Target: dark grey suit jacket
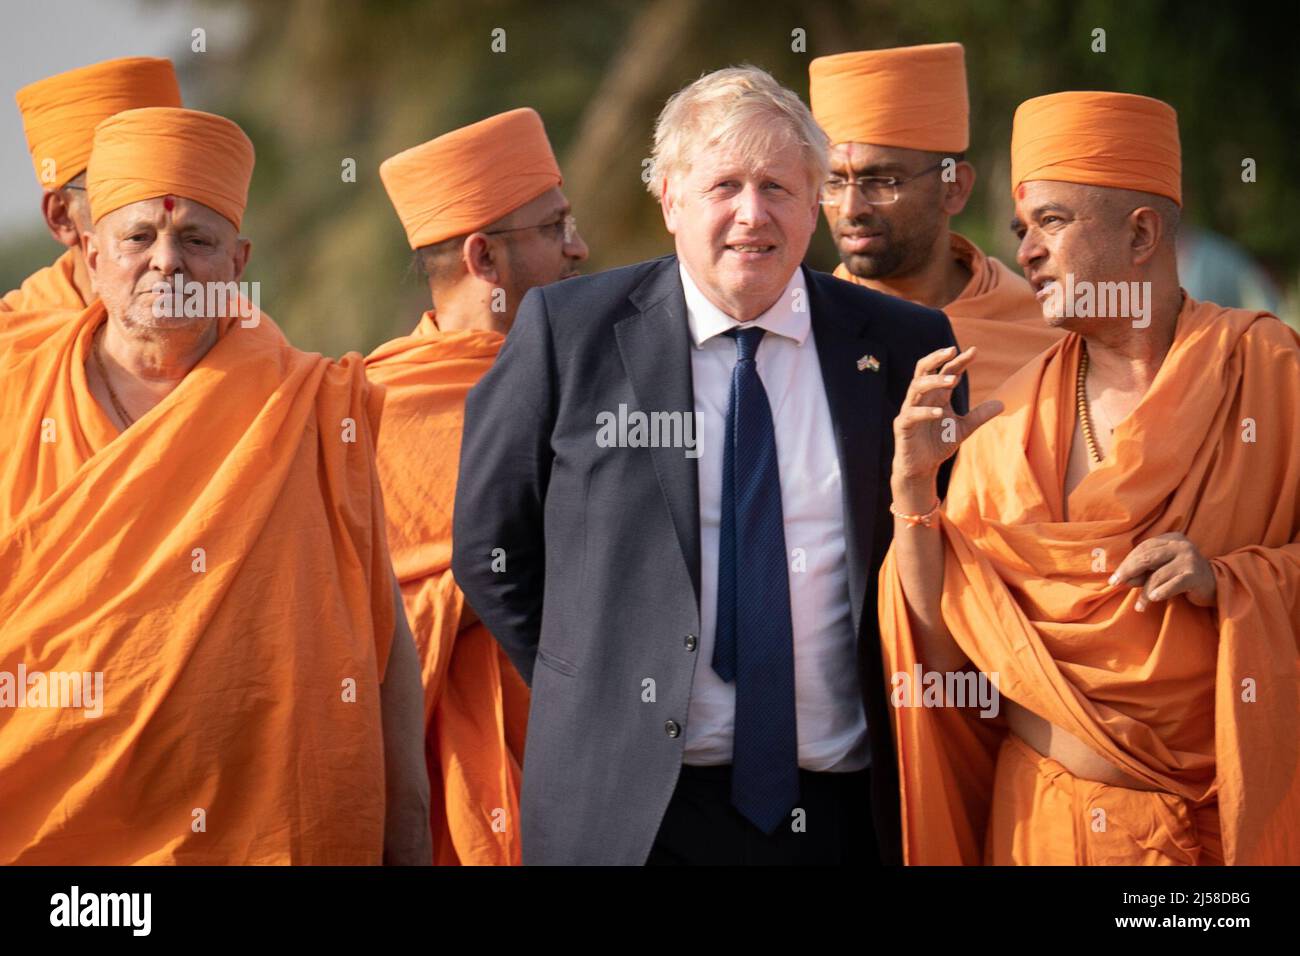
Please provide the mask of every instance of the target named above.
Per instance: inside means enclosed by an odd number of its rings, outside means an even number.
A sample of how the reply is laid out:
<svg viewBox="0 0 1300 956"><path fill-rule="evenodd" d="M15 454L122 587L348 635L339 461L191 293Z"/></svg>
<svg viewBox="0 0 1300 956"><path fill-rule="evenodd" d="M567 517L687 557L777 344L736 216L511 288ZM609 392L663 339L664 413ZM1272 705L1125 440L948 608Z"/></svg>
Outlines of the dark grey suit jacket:
<svg viewBox="0 0 1300 956"><path fill-rule="evenodd" d="M525 864L643 864L649 852L680 772L694 668L711 666L698 655L700 550L696 462L679 447L599 447L597 416L626 404L632 411L693 413L691 342L677 258L670 256L530 290L495 365L468 396L454 522L453 572L467 599L532 687L520 820ZM888 509L893 422L920 356L955 343L944 314L805 269L813 334L827 394L842 474L850 597L872 753L873 813L884 859L901 863L897 777L878 634L876 576L893 533ZM953 400L958 412L965 412L965 381ZM857 367L865 355L877 358L879 370Z"/></svg>

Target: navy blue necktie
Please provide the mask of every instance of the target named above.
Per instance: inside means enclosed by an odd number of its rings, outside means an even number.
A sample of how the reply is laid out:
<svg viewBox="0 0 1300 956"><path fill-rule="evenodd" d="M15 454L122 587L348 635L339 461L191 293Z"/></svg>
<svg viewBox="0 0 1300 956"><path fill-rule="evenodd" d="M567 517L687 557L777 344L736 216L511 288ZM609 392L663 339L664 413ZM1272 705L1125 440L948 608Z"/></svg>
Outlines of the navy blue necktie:
<svg viewBox="0 0 1300 956"><path fill-rule="evenodd" d="M799 788L792 624L778 464L771 408L754 360L765 329L752 328L725 332L736 341L738 355L732 376L723 454L717 623L712 667L724 681L735 682L736 694L731 802L740 813L769 835L787 817L799 799Z"/></svg>

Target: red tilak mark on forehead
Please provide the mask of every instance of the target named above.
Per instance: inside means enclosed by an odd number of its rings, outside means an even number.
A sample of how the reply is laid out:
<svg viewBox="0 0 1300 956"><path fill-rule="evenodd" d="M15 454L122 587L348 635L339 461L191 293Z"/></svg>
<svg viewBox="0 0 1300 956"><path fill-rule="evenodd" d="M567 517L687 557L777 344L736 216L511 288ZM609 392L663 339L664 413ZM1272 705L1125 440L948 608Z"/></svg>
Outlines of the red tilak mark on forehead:
<svg viewBox="0 0 1300 956"><path fill-rule="evenodd" d="M1021 184L1017 187L1016 194L1016 199L1023 199L1025 188L1023 184Z"/></svg>
<svg viewBox="0 0 1300 956"><path fill-rule="evenodd" d="M170 196L166 196L164 199L164 207L167 211L171 211L174 209L175 203L174 199Z"/></svg>

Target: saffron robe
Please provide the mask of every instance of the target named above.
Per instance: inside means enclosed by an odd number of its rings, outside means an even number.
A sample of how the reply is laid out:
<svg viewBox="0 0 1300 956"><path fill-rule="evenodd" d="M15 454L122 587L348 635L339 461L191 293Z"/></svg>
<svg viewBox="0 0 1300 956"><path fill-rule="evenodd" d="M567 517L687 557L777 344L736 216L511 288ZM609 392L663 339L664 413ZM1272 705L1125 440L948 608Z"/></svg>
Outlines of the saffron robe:
<svg viewBox="0 0 1300 956"><path fill-rule="evenodd" d="M1115 429L1111 453L1073 491L1063 520L1064 477L1075 424L1075 382L1083 341L1073 333L1015 375L999 393L1007 408L967 439L956 461L941 520L944 545L943 618L953 638L977 669L996 678L1002 694L1068 732L1152 792L1081 781L966 707L895 707L905 860L913 865L992 862L1300 864L1300 483L1300 336L1270 315L1194 302L1189 296L1180 312L1172 347L1140 404ZM1211 563L1217 587L1217 607L1199 608L1182 595L1133 610L1140 590L1106 580L1138 543L1169 531L1185 534ZM885 673L911 672L918 660L893 551L879 578Z"/></svg>
<svg viewBox="0 0 1300 956"><path fill-rule="evenodd" d="M372 440L381 392L367 383L358 354L337 363L292 349L269 321L249 330L224 319L219 340L169 395L120 434L88 389L85 366L95 331L107 318L98 301L30 352L0 360L0 425L6 438L0 477L0 673L103 674L102 714L66 707L0 705L0 862L24 864L378 864L382 861L385 805L380 689L394 624L391 572Z"/></svg>
<svg viewBox="0 0 1300 956"><path fill-rule="evenodd" d="M452 518L466 395L493 363L505 336L485 330L439 331L434 313L428 312L412 334L379 346L366 360L368 377L386 388L378 439L378 466L384 490L393 560L420 659L425 698L426 756L431 786L431 822L437 865L516 865L520 864L519 789L529 691L513 665L481 622L463 625L464 598L450 571Z"/></svg>

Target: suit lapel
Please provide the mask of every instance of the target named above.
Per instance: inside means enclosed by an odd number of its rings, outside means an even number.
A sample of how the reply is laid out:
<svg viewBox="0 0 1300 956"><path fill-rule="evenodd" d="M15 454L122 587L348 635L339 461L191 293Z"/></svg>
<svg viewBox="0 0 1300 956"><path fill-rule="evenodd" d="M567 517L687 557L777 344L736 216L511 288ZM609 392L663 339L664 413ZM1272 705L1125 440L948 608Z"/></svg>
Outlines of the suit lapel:
<svg viewBox="0 0 1300 956"><path fill-rule="evenodd" d="M838 309L824 287L830 278L805 269L813 331L841 469L850 596L855 633L859 633L874 533L884 432L883 414L886 407L886 350L869 336L867 317ZM638 406L643 411L694 413L690 334L676 257L668 256L630 297L639 311L615 324L616 342ZM649 449L698 601L700 586L699 492L696 461L685 457L681 448L658 447Z"/></svg>
<svg viewBox="0 0 1300 956"><path fill-rule="evenodd" d="M679 412L694 416L691 340L677 258L669 255L629 297L640 311L616 323L615 334L622 361L640 410L647 412ZM682 448L654 447L649 449L698 601L700 593L700 542L697 460L685 457Z"/></svg>
<svg viewBox="0 0 1300 956"><path fill-rule="evenodd" d="M849 586L855 634L859 633L875 526L883 432L882 417L886 408L886 351L868 336L866 316L839 309L829 296L824 283L839 281L805 269L811 309L811 322L831 418L842 479Z"/></svg>

